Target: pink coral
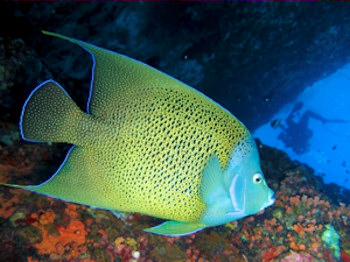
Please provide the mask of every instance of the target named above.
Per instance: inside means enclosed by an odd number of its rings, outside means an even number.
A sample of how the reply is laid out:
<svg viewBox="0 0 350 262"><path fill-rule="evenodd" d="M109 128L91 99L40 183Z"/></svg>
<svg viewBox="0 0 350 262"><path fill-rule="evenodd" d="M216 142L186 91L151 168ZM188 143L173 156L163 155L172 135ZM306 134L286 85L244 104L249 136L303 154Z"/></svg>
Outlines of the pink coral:
<svg viewBox="0 0 350 262"><path fill-rule="evenodd" d="M310 262L315 261L315 258L309 254L303 253L298 253L291 251L291 252L287 254L288 255L278 261L283 262Z"/></svg>

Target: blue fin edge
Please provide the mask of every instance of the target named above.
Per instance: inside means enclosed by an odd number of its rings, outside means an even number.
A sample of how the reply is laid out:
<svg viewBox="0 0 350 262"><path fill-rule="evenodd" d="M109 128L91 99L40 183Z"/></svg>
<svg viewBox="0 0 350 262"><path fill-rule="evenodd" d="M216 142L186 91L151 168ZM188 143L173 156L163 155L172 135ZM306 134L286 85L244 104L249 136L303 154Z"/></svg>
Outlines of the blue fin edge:
<svg viewBox="0 0 350 262"><path fill-rule="evenodd" d="M32 140L25 137L23 131L23 127L22 122L23 124L23 119L27 104L31 99L35 92L36 92L43 86L48 83L52 83L58 86L67 96L67 97L71 98L69 94L66 91L59 83L52 79L49 79L41 83L36 87L32 90L30 94L26 100L22 108L21 115L20 114L19 128L20 134L22 139L29 142L42 142L44 141L36 140Z"/></svg>

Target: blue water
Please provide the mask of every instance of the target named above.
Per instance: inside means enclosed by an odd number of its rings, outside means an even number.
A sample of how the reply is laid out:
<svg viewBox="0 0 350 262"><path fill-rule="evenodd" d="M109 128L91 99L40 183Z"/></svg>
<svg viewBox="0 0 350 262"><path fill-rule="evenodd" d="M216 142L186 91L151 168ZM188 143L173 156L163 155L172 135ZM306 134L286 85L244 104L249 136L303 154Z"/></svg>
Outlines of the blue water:
<svg viewBox="0 0 350 262"><path fill-rule="evenodd" d="M317 175L321 175L326 183L335 183L350 190L350 63L333 74L315 83L311 86L306 88L303 93L299 95L297 99L291 103L287 105L274 115L270 121L256 129L253 133L254 137L258 138L265 144L283 150L293 159L306 164L315 169Z"/></svg>

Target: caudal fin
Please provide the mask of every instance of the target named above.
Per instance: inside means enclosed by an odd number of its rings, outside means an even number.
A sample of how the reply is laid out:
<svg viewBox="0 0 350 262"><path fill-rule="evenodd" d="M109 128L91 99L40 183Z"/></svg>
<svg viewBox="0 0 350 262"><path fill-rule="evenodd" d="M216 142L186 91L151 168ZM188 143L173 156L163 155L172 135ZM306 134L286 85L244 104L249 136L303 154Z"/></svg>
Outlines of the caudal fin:
<svg viewBox="0 0 350 262"><path fill-rule="evenodd" d="M81 123L88 115L82 112L79 108L62 87L56 82L52 80L47 80L34 89L26 101L23 107L19 125L22 138L29 141L38 142L63 142L81 145L81 137L79 136Z"/></svg>

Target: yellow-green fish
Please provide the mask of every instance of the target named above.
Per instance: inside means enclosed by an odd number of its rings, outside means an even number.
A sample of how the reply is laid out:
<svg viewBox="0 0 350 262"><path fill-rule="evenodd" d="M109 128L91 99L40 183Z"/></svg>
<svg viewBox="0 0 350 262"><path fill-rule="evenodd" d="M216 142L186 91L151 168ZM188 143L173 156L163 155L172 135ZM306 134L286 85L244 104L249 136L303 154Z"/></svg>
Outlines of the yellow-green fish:
<svg viewBox="0 0 350 262"><path fill-rule="evenodd" d="M47 80L34 89L24 104L20 121L20 131L23 139L34 142L62 142L74 144L68 153L65 160L55 174L47 181L39 185L20 186L11 184L6 185L25 189L65 200L113 211L137 212L164 219L168 221L145 231L153 233L172 236L189 234L207 227L221 225L255 213L274 203L274 193L267 185L260 167L258 152L254 141L246 127L228 111L198 91L171 77L147 65L117 53L71 38L54 33L43 31L44 34L57 37L79 45L91 54L93 61L91 87L86 113L80 110L63 88L54 80Z"/></svg>

